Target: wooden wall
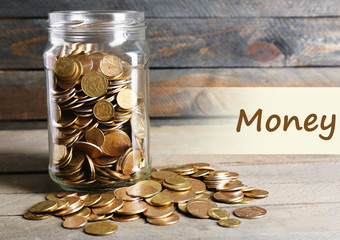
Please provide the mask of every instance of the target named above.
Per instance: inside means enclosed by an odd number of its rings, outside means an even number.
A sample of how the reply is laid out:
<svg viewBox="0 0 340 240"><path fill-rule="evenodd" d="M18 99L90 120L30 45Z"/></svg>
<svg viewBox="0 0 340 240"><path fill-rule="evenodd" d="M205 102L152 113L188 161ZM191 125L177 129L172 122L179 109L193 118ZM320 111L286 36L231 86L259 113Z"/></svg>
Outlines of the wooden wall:
<svg viewBox="0 0 340 240"><path fill-rule="evenodd" d="M225 116L228 103L224 102L224 88L232 86L340 86L340 0L251 0L103 0L99 1L81 0L12 0L0 2L0 125L5 126L7 121L46 120L46 97L42 55L47 39L46 23L47 12L59 10L89 10L93 9L118 10L137 10L144 11L148 19L147 39L151 50L151 118L213 118Z"/></svg>

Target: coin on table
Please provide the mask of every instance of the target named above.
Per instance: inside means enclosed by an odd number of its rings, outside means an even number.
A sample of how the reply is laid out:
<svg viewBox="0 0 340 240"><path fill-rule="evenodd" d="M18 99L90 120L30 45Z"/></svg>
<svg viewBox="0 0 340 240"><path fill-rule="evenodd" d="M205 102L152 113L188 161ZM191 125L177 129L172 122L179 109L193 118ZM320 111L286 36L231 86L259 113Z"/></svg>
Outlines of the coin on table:
<svg viewBox="0 0 340 240"><path fill-rule="evenodd" d="M63 216L64 221L65 220L70 217L77 216L82 216L86 218L88 218L91 214L91 209L87 207L83 207L81 210L76 212L72 214Z"/></svg>
<svg viewBox="0 0 340 240"><path fill-rule="evenodd" d="M81 87L83 91L87 96L92 97L99 97L103 96L106 92L108 88L108 81L105 76L100 73L96 71L93 71L86 73L83 77L81 81Z"/></svg>
<svg viewBox="0 0 340 240"><path fill-rule="evenodd" d="M99 202L101 198L101 195L99 194L91 194L88 198L84 200L85 207L86 206L91 206Z"/></svg>
<svg viewBox="0 0 340 240"><path fill-rule="evenodd" d="M181 185L185 183L185 179L182 177L178 175L174 176L167 177L165 180L165 183L173 185Z"/></svg>
<svg viewBox="0 0 340 240"><path fill-rule="evenodd" d="M128 88L121 90L117 95L117 102L120 107L124 109L130 109L136 105L137 103L137 98L136 96L131 89L126 89Z"/></svg>
<svg viewBox="0 0 340 240"><path fill-rule="evenodd" d="M106 216L104 215L98 215L93 213L92 212L88 218L87 218L89 222L99 221L100 220L104 220L102 219Z"/></svg>
<svg viewBox="0 0 340 240"><path fill-rule="evenodd" d="M99 201L95 204L90 207L102 207L108 205L114 201L115 199L115 195L113 193L107 192L108 193L103 193L102 192L101 197L100 201Z"/></svg>
<svg viewBox="0 0 340 240"><path fill-rule="evenodd" d="M265 216L267 212L265 209L257 206L251 206L247 207L243 207L235 209L234 212L235 215L241 218L254 219L261 218Z"/></svg>
<svg viewBox="0 0 340 240"><path fill-rule="evenodd" d="M118 214L127 215L132 215L144 212L147 208L147 204L143 201L137 200L136 201L124 202L123 206L116 211Z"/></svg>
<svg viewBox="0 0 340 240"><path fill-rule="evenodd" d="M172 201L173 200L172 196L168 194L163 192L160 192L158 193L150 199L151 203L156 206L162 206L169 205Z"/></svg>
<svg viewBox="0 0 340 240"><path fill-rule="evenodd" d="M53 200L45 200L47 201L42 201L37 203L30 207L29 211L33 213L37 213L50 212L54 211L58 206L58 205L57 201Z"/></svg>
<svg viewBox="0 0 340 240"><path fill-rule="evenodd" d="M175 191L167 189L166 189L162 192L165 193L166 193L172 196L174 204L175 203L184 202L189 201L189 200L194 198L196 193L190 190L184 191Z"/></svg>
<svg viewBox="0 0 340 240"><path fill-rule="evenodd" d="M66 78L70 77L74 74L76 67L76 65L72 58L66 57L60 57L57 61L55 65L55 74L62 78Z"/></svg>
<svg viewBox="0 0 340 240"><path fill-rule="evenodd" d="M268 196L269 195L268 191L257 189L252 189L254 190L246 191L245 190L244 195L248 197L255 198L264 198Z"/></svg>
<svg viewBox="0 0 340 240"><path fill-rule="evenodd" d="M163 186L171 190L178 191L183 191L191 189L192 185L193 184L189 181L185 181L183 184L177 185L172 185L165 182L163 182Z"/></svg>
<svg viewBox="0 0 340 240"><path fill-rule="evenodd" d="M230 217L230 213L227 210L219 208L211 208L210 210L209 208L208 214L211 218L219 220L221 219L225 219Z"/></svg>
<svg viewBox="0 0 340 240"><path fill-rule="evenodd" d="M113 118L114 116L114 106L109 102L105 100L100 100L102 101L98 101L94 106L93 111L94 115L98 120L103 121L107 121Z"/></svg>
<svg viewBox="0 0 340 240"><path fill-rule="evenodd" d="M85 232L92 235L100 235L98 236L105 235L109 235L114 233L118 230L118 226L115 223L111 222L94 222L96 223L91 223L85 226Z"/></svg>
<svg viewBox="0 0 340 240"><path fill-rule="evenodd" d="M64 228L73 229L77 229L86 225L87 221L87 218L84 217L79 215L74 215L76 216L69 217L64 220L63 225Z"/></svg>
<svg viewBox="0 0 340 240"><path fill-rule="evenodd" d="M57 193L55 192L51 192L53 193L48 193L50 194L46 195L46 199L49 200L56 200L60 199L57 197Z"/></svg>
<svg viewBox="0 0 340 240"><path fill-rule="evenodd" d="M151 218L163 218L171 215L175 210L174 205L172 204L165 206L155 206L147 205L147 209L143 212L144 216Z"/></svg>
<svg viewBox="0 0 340 240"><path fill-rule="evenodd" d="M62 199L56 199L55 202L56 200L58 205L57 208L53 211L56 211L64 209L69 205L69 201L65 198L60 198Z"/></svg>
<svg viewBox="0 0 340 240"><path fill-rule="evenodd" d="M179 217L176 213L172 213L170 216L162 218L146 218L147 222L154 225L161 225L159 226L166 225L171 225L177 223L179 221Z"/></svg>
<svg viewBox="0 0 340 240"><path fill-rule="evenodd" d="M186 178L184 179L192 183L191 190L193 191L197 194L198 194L202 193L206 191L206 185L201 181L197 179L190 178Z"/></svg>
<svg viewBox="0 0 340 240"><path fill-rule="evenodd" d="M254 198L244 197L241 199L243 200L237 203L242 204L247 204L253 202L255 199Z"/></svg>
<svg viewBox="0 0 340 240"><path fill-rule="evenodd" d="M152 180L143 180L145 181L141 181L141 183L144 182L142 183L148 184L156 188L158 193L162 191L162 185L156 181Z"/></svg>
<svg viewBox="0 0 340 240"><path fill-rule="evenodd" d="M112 55L108 55L104 57L103 58L100 62L100 69L104 75L111 77L114 77L120 75L122 72L123 67L122 65L122 61L117 57Z"/></svg>
<svg viewBox="0 0 340 240"><path fill-rule="evenodd" d="M189 212L187 210L187 202L181 202L179 203L178 204L178 208L180 211L184 213L189 214Z"/></svg>
<svg viewBox="0 0 340 240"><path fill-rule="evenodd" d="M122 222L128 222L136 220L142 217L141 216L140 214L128 215L115 214L117 213L113 214L112 219L112 220Z"/></svg>
<svg viewBox="0 0 340 240"><path fill-rule="evenodd" d="M89 142L94 144L100 147L103 144L104 140L104 133L98 128L93 128L90 130L86 131L85 135L85 139Z"/></svg>
<svg viewBox="0 0 340 240"><path fill-rule="evenodd" d="M224 227L234 228L240 226L241 222L241 221L237 219L230 218L228 219L222 219L218 221L218 225Z"/></svg>
<svg viewBox="0 0 340 240"><path fill-rule="evenodd" d="M146 184L142 182L141 182L127 188L126 190L127 194L133 197L139 197L146 198L154 196L156 193L157 195L157 189L154 187L148 184Z"/></svg>
<svg viewBox="0 0 340 240"><path fill-rule="evenodd" d="M194 178L198 177L201 177L206 175L209 174L209 170L203 169L199 169L198 171L191 175L191 177L196 177Z"/></svg>
<svg viewBox="0 0 340 240"><path fill-rule="evenodd" d="M133 196L128 195L126 191L128 187L120 187L122 188L118 188L114 190L114 193L115 197L121 199L125 201L133 201L138 200L141 198L135 197L131 197Z"/></svg>
<svg viewBox="0 0 340 240"><path fill-rule="evenodd" d="M53 215L50 213L33 213L29 211L28 211L22 216L26 219L31 220L42 220L50 217Z"/></svg>
<svg viewBox="0 0 340 240"><path fill-rule="evenodd" d="M176 177L177 175L176 173L169 171L165 171L159 170L161 171L156 171L151 173L151 177L157 180L162 180L163 182L166 178L171 177Z"/></svg>
<svg viewBox="0 0 340 240"><path fill-rule="evenodd" d="M113 202L105 206L101 207L96 207L92 208L92 212L95 214L99 215L110 214L114 212L123 206L124 202L122 199L115 198Z"/></svg>
<svg viewBox="0 0 340 240"><path fill-rule="evenodd" d="M208 211L212 208L216 208L216 204L214 204L208 200L202 199L195 199L195 201L189 202L187 206L187 211L192 215L199 218L209 218Z"/></svg>

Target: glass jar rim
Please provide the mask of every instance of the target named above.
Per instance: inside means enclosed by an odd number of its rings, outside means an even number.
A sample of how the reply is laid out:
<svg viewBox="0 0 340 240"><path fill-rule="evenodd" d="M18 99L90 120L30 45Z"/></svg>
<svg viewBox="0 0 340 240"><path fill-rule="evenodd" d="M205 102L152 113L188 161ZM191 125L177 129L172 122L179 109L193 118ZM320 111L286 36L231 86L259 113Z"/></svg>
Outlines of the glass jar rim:
<svg viewBox="0 0 340 240"><path fill-rule="evenodd" d="M55 11L49 13L49 29L59 30L86 31L105 31L121 29L138 29L146 27L146 23L143 12L137 11L113 10L92 10L88 11L84 10L77 10L75 11Z"/></svg>

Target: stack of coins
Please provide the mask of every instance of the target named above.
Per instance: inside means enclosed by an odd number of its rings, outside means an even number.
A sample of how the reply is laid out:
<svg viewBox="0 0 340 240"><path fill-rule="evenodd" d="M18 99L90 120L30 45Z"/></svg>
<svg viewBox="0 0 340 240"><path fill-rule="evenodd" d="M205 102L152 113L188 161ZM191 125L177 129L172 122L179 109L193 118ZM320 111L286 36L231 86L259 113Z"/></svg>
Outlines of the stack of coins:
<svg viewBox="0 0 340 240"><path fill-rule="evenodd" d="M268 191L256 189L243 185L241 181L237 180L238 174L233 172L223 171L215 171L208 163L194 163L175 168L162 169L157 172L154 168L148 180L141 181L134 185L117 189L99 194L79 192L67 192L51 193L46 196L47 200L34 205L24 214L24 218L33 220L44 219L53 215L62 217L64 220L63 227L73 229L85 226L85 233L99 235L113 234L119 228L112 222L103 221L109 219L114 221L125 222L133 221L143 217L148 223L156 225L169 225L177 223L181 217L176 213L176 209L185 214L204 219L213 219L218 220L218 225L224 227L238 227L241 223L240 219L230 218L230 214L227 210L218 207L216 201L231 204L245 204L253 202L257 198L263 198L268 196ZM266 215L266 210L257 206L235 208L234 215L239 218L253 219L260 218ZM206 179L214 181L214 185L205 184ZM230 177L227 183L226 177ZM86 222L97 222L88 224Z"/></svg>
<svg viewBox="0 0 340 240"><path fill-rule="evenodd" d="M52 159L50 169L56 180L71 189L86 189L91 183L91 189L105 189L117 183L130 182L136 181L147 174L148 168L147 157L145 151L145 124L146 120L143 93L132 88L132 66L118 57L102 51L93 51L93 45L75 43L63 48L54 59L47 61L49 84L50 129L53 142Z"/></svg>

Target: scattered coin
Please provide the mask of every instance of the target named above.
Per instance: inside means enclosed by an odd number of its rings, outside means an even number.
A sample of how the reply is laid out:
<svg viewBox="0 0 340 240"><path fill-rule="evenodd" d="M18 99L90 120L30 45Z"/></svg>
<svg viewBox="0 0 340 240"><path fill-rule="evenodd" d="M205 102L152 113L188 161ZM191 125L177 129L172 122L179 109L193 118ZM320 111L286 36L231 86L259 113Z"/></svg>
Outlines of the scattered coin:
<svg viewBox="0 0 340 240"><path fill-rule="evenodd" d="M50 213L33 213L29 211L28 211L22 216L26 219L31 220L42 220L50 217L53 215Z"/></svg>
<svg viewBox="0 0 340 240"><path fill-rule="evenodd" d="M74 215L76 216L69 217L65 219L63 223L63 227L70 229L75 229L80 228L86 225L87 221L87 218L84 217L79 215Z"/></svg>
<svg viewBox="0 0 340 240"><path fill-rule="evenodd" d="M214 204L203 199L195 199L196 201L189 202L187 206L187 211L192 215L199 218L209 218L208 211L212 208L216 208L216 204Z"/></svg>
<svg viewBox="0 0 340 240"><path fill-rule="evenodd" d="M114 233L118 230L118 226L115 223L111 222L95 222L93 223L87 224L85 227L85 232L92 235L96 235L100 236L109 235Z"/></svg>
<svg viewBox="0 0 340 240"><path fill-rule="evenodd" d="M171 225L177 223L179 220L179 216L175 213L174 213L170 215L170 216L162 218L146 218L147 222L148 222L154 225Z"/></svg>
<svg viewBox="0 0 340 240"><path fill-rule="evenodd" d="M212 208L208 210L208 213L209 217L213 218L214 219L220 220L221 219L225 219L230 217L230 213L227 210L219 208Z"/></svg>
<svg viewBox="0 0 340 240"><path fill-rule="evenodd" d="M244 192L244 195L248 197L255 198L264 198L268 196L269 195L268 191L258 189L254 189L249 191Z"/></svg>
<svg viewBox="0 0 340 240"><path fill-rule="evenodd" d="M55 210L58 206L58 205L57 201L51 200L47 200L45 201L44 201L37 203L30 208L29 211L33 213L38 213L51 212Z"/></svg>
<svg viewBox="0 0 340 240"><path fill-rule="evenodd" d="M222 219L218 221L218 225L224 227L234 228L240 226L241 222L241 221L237 219L230 218L228 219Z"/></svg>
<svg viewBox="0 0 340 240"><path fill-rule="evenodd" d="M234 212L235 215L241 218L253 219L257 218L261 218L265 216L267 212L266 210L260 207L254 206L248 206L250 207L245 207L237 208Z"/></svg>

